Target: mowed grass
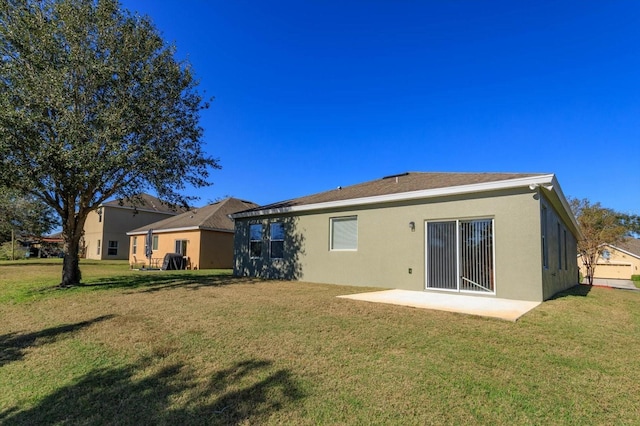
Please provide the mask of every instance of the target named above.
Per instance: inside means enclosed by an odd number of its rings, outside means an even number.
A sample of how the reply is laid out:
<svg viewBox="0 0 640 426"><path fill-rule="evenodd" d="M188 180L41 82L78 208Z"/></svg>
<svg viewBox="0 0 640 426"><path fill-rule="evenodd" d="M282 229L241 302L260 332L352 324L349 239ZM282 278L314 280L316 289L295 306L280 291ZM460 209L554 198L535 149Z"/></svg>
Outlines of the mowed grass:
<svg viewBox="0 0 640 426"><path fill-rule="evenodd" d="M640 292L578 287L546 302L515 323L466 315L341 299L334 296L372 289L317 284L237 279L222 271L130 272L126 263L81 263L87 286L62 291L51 288L59 280L60 264L23 263L16 265L0 264L0 424L166 424L511 424L640 424Z"/></svg>

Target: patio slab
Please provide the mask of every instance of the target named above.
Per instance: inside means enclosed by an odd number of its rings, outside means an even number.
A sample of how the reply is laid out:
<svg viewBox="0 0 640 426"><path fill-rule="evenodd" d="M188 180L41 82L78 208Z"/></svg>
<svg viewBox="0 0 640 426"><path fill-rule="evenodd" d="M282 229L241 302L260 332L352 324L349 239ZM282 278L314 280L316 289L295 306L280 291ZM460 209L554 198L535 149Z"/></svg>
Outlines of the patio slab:
<svg viewBox="0 0 640 426"><path fill-rule="evenodd" d="M542 302L522 301L488 297L482 297L432 292L393 289L389 290L343 295L337 297L348 299L371 302L392 304L426 309L430 309L496 318L511 321L515 321L523 315L538 306Z"/></svg>

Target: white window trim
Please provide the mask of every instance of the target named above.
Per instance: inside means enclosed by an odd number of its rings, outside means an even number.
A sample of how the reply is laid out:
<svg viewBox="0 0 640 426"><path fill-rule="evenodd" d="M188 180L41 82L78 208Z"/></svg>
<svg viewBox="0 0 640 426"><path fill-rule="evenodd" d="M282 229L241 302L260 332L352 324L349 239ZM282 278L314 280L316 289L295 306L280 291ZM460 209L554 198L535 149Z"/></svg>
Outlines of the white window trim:
<svg viewBox="0 0 640 426"><path fill-rule="evenodd" d="M358 234L358 215L351 215L349 216L339 216L330 218L329 241L329 250L333 252L354 252L358 251L358 245L359 241ZM332 246L334 246L333 235L334 235L333 230L335 220L346 220L349 219L354 219L356 222L356 248L340 249L336 249Z"/></svg>
<svg viewBox="0 0 640 426"><path fill-rule="evenodd" d="M445 219L431 220L425 220L424 230L425 234L425 238L424 242L425 248L424 252L425 260L425 271L424 282L425 290L439 292L443 292L463 294L483 295L494 296L497 294L497 290L498 284L496 280L496 240L495 217L470 217L468 218ZM493 278L493 291L489 292L480 292L471 290L461 289L460 282L460 222L465 221L473 221L476 220L491 220L492 233L491 236L492 240ZM457 289L450 289L433 287L429 287L428 278L428 269L429 267L427 247L428 237L428 223L433 222L450 222L456 222L456 273Z"/></svg>

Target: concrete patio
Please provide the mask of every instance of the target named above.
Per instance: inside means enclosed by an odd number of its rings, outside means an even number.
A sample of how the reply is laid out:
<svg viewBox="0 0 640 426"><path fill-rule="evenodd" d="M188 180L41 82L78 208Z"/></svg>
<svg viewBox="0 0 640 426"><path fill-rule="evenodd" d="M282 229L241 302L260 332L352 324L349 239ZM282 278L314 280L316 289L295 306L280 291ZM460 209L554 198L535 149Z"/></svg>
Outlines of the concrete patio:
<svg viewBox="0 0 640 426"><path fill-rule="evenodd" d="M492 297L485 297L469 296L456 293L443 293L394 289L388 290L337 296L341 298L370 302L392 304L426 309L430 309L496 318L511 321L515 321L523 315L538 306L541 302L511 300Z"/></svg>

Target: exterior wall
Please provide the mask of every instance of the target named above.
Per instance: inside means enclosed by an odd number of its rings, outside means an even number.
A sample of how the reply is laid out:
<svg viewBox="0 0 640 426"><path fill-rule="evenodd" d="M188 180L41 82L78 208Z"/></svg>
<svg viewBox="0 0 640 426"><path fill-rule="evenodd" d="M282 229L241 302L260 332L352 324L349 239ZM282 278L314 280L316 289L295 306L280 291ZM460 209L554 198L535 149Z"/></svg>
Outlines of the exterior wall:
<svg viewBox="0 0 640 426"><path fill-rule="evenodd" d="M565 290L579 283L579 270L576 259L577 257L577 239L571 232L566 222L566 218L562 217L549 200L542 198L540 205L541 210L540 227L540 231L542 234L542 212L544 207L546 207L547 215L546 225L547 223L546 235L548 244L547 251L547 264L546 267L541 259L542 269L542 280L544 301L559 292ZM543 252L539 258L544 258ZM541 253L543 249L541 245Z"/></svg>
<svg viewBox="0 0 640 426"><path fill-rule="evenodd" d="M84 233L83 237L84 243L84 254L87 259L102 259L102 250L104 241L103 230L104 221L99 221L99 216L94 210L87 215L84 227ZM101 250L99 254L97 253L98 241L99 239ZM102 219L104 219L104 211L103 213ZM103 210L107 210L105 207Z"/></svg>
<svg viewBox="0 0 640 426"><path fill-rule="evenodd" d="M598 257L594 275L594 279L623 279L630 280L632 275L636 275L640 274L640 258L619 250L612 246L607 246L606 249L610 254L609 260L602 257ZM586 269L579 257L578 262L582 275L586 276Z"/></svg>
<svg viewBox="0 0 640 426"><path fill-rule="evenodd" d="M129 208L107 207L102 207L102 221L99 221L99 216L96 211L90 212L85 223L84 232L85 256L89 259L103 260L128 259L130 251L130 240L126 233L131 230L165 219L171 214L144 211L138 210L137 214L133 214L134 210ZM117 255L108 255L108 248L109 241L118 241L118 246ZM100 254L97 253L98 241L100 239Z"/></svg>
<svg viewBox="0 0 640 426"><path fill-rule="evenodd" d="M233 268L233 256L234 236L233 232L202 231L202 235L200 244L199 265L199 269L229 269Z"/></svg>
<svg viewBox="0 0 640 426"><path fill-rule="evenodd" d="M158 246L157 250L153 250L152 261L155 263L151 266L162 266L162 261L167 253L176 253L175 244L176 240L187 240L187 251L186 255L188 259L188 265L192 268L199 268L200 256L198 248L200 245L200 230L177 232L163 233L158 233L153 235L158 237ZM138 236L138 251L141 252L141 256L135 255L140 263L140 259L146 260L144 254L145 235ZM130 254L130 263L134 255Z"/></svg>
<svg viewBox="0 0 640 426"><path fill-rule="evenodd" d="M151 266L160 267L164 258L167 253L175 253L175 241L180 240L187 240L187 246L188 268L193 269L231 269L233 265L233 247L234 235L230 232L225 232L202 230L194 230L179 232L162 232L154 233L158 238L158 250L153 250ZM148 266L148 260L145 256L145 245L146 235L130 236L130 244L129 263L134 267ZM133 238L137 238L137 253L133 253Z"/></svg>
<svg viewBox="0 0 640 426"><path fill-rule="evenodd" d="M522 190L509 190L488 194L479 194L395 203L363 207L356 210L343 209L294 215L236 219L235 257L234 274L245 276L260 276L349 285L418 290L425 290L425 228L428 221L459 219L494 219L495 275L495 297L537 301L550 296L542 286L540 223L540 203L538 194ZM268 250L263 250L261 258L251 258L248 251L250 223L267 223L282 220L285 228L285 254L283 259L269 259ZM357 215L358 221L358 247L356 251L330 251L330 217ZM263 249L268 246L268 227L264 226ZM572 285L577 283L577 270L574 265ZM409 222L415 222L415 231L410 231Z"/></svg>

